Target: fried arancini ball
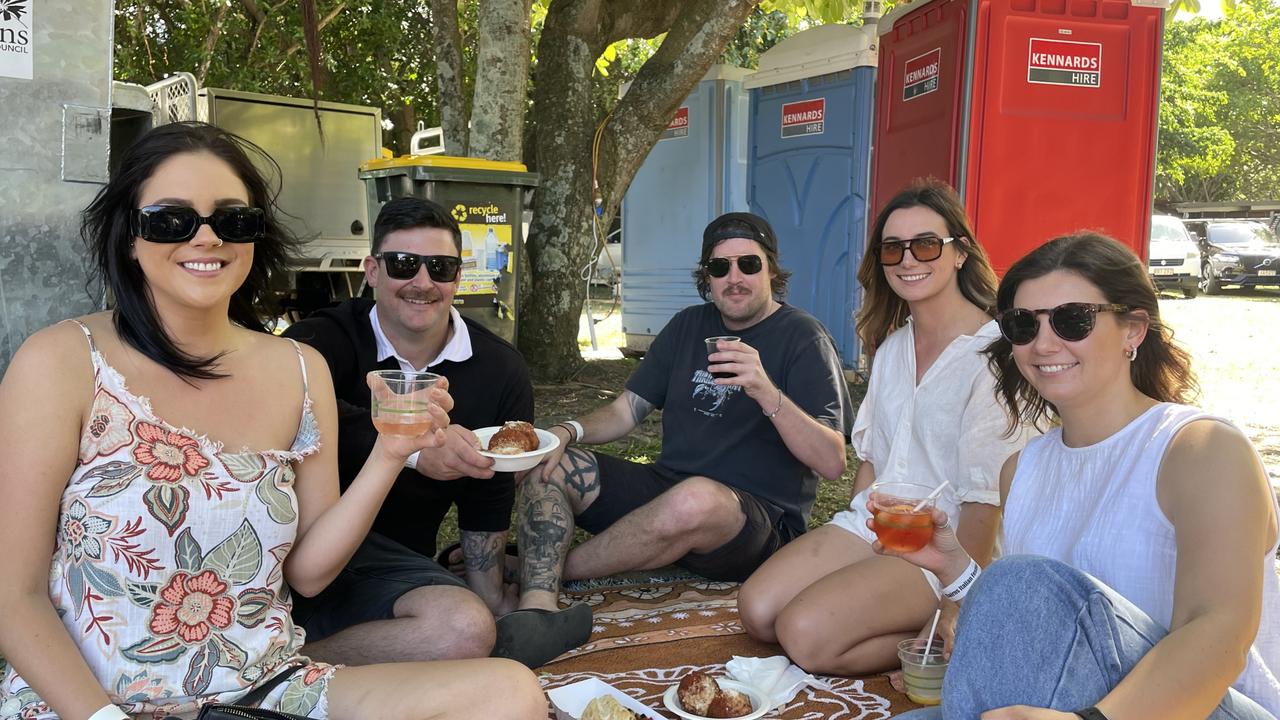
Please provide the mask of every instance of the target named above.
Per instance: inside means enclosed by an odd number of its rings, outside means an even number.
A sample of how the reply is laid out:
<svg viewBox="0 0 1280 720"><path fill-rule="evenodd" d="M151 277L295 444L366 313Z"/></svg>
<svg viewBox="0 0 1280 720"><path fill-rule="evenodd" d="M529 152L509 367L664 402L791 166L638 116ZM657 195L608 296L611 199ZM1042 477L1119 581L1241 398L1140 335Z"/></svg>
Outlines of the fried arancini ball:
<svg viewBox="0 0 1280 720"><path fill-rule="evenodd" d="M720 691L718 684L708 674L698 671L694 671L685 676L680 682L677 693L682 709L694 714L706 716L710 705Z"/></svg>
<svg viewBox="0 0 1280 720"><path fill-rule="evenodd" d="M711 718L736 718L750 714L753 710L749 697L742 693L732 690L721 689L711 703L705 715Z"/></svg>
<svg viewBox="0 0 1280 720"><path fill-rule="evenodd" d="M489 440L488 451L496 454L511 455L537 450L540 444L539 439L532 425L524 421L508 421Z"/></svg>

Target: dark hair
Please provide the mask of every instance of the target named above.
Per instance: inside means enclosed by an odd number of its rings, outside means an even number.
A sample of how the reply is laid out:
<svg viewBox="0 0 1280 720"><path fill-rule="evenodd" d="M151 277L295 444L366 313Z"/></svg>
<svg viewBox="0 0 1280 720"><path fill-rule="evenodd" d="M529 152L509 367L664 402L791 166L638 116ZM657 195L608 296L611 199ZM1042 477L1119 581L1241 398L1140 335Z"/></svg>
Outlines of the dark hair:
<svg viewBox="0 0 1280 720"><path fill-rule="evenodd" d="M375 221L371 249L371 253L379 252L387 235L395 231L422 227L448 230L451 234L457 250L460 256L462 251L460 227L457 222L444 207L432 201L412 196L407 196L394 199L385 204L379 212Z"/></svg>
<svg viewBox="0 0 1280 720"><path fill-rule="evenodd" d="M757 242L763 252L771 275L771 292L775 300L781 301L786 297L791 272L781 268L777 252L763 243ZM710 244L704 243L697 267L691 272L699 294L704 300L710 300L710 278L705 269L705 264L721 240ZM719 224L717 232L722 235L740 232L743 238L755 238L759 231L748 223L738 220L728 220Z"/></svg>
<svg viewBox="0 0 1280 720"><path fill-rule="evenodd" d="M1058 271L1074 273L1098 288L1108 302L1144 310L1149 318L1148 330L1130 367L1130 379L1140 392L1160 402L1184 402L1197 392L1198 387L1188 353L1173 342L1172 331L1161 322L1156 292L1146 267L1129 248L1109 237L1093 232L1079 232L1054 239L1027 254L1010 268L1000 285L997 297L997 308L1002 311L1011 308L1018 288L1024 282ZM1010 433L1022 422L1042 429L1056 409L1022 376L1013 359L1011 344L1001 336L985 350L997 382L997 395L1010 414Z"/></svg>
<svg viewBox="0 0 1280 720"><path fill-rule="evenodd" d="M180 350L158 319L144 273L132 254L134 236L130 228L130 215L139 205L141 187L164 161L178 154L207 152L228 164L247 189L250 205L262 209L265 216L265 235L255 243L251 268L242 285L232 294L227 317L246 329L267 332L266 320L276 317L270 283L289 269L300 245L298 239L277 219L275 205L278 188L273 188L250 157L250 153L280 177L279 167L261 148L225 130L204 123L186 122L163 125L148 132L126 151L117 170L82 214L81 236L92 257L90 285L100 280L114 298L113 323L123 342L185 379L214 379L226 376L214 370L221 356L195 357Z"/></svg>
<svg viewBox="0 0 1280 720"><path fill-rule="evenodd" d="M922 206L934 211L944 220L949 235L956 238L956 243L968 256L956 275L960 291L968 301L989 315L994 315L996 277L985 251L974 235L963 206L954 190L945 183L931 177L916 180L897 194L880 210L869 236L869 242L858 271L858 279L864 290L864 297L856 319L857 333L868 354L874 354L875 350L891 332L904 325L909 312L908 304L892 290L885 277L877 255L887 220L897 210Z"/></svg>

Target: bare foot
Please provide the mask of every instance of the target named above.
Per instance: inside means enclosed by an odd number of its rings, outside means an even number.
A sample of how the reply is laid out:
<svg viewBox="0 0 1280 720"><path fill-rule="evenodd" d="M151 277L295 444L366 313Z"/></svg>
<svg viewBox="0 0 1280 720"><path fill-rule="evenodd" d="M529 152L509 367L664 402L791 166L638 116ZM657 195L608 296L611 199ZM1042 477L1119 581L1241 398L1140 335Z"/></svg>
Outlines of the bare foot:
<svg viewBox="0 0 1280 720"><path fill-rule="evenodd" d="M905 684L903 680L903 674L900 669L892 671L887 674L890 683L893 688L899 692L905 694L906 690Z"/></svg>

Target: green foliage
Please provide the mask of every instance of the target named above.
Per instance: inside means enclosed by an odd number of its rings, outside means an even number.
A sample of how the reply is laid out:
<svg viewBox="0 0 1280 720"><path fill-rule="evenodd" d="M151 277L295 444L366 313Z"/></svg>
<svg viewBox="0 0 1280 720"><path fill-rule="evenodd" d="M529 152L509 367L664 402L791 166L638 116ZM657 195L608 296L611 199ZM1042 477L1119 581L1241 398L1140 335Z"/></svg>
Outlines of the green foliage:
<svg viewBox="0 0 1280 720"><path fill-rule="evenodd" d="M261 0L251 3L222 0L117 0L115 12L115 78L145 85L178 71L198 73L203 64L208 68L201 85L297 97L312 97L312 87L306 61L298 3ZM435 70L430 30L432 19L426 3L415 0L318 0L318 17L331 19L321 30L324 79L321 100L377 106L396 127L396 134L385 141L403 147L416 120L438 125L440 115L435 92ZM475 3L464 1L459 21L463 28L465 77L473 77ZM247 8L253 5L264 14L260 24ZM217 25L219 31L209 50L211 32Z"/></svg>
<svg viewBox="0 0 1280 720"><path fill-rule="evenodd" d="M1225 8L1226 17L1220 20L1193 19L1167 23L1165 34L1157 168L1155 193L1157 202L1259 200L1280 197L1280 52L1274 39L1280 36L1280 8L1266 0L1244 0Z"/></svg>

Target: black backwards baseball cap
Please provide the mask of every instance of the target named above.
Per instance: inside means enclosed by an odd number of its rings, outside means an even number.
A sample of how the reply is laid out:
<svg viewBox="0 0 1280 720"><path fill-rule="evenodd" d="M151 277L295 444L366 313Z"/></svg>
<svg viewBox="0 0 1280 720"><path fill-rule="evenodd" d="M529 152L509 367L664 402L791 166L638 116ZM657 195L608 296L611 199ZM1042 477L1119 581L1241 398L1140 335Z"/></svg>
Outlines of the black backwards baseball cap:
<svg viewBox="0 0 1280 720"><path fill-rule="evenodd" d="M742 238L754 240L767 250L775 254L778 252L776 235L768 222L763 218L755 214L743 212L730 212L722 215L711 221L704 230L701 256L704 260L709 257L712 250L719 242L730 239Z"/></svg>

